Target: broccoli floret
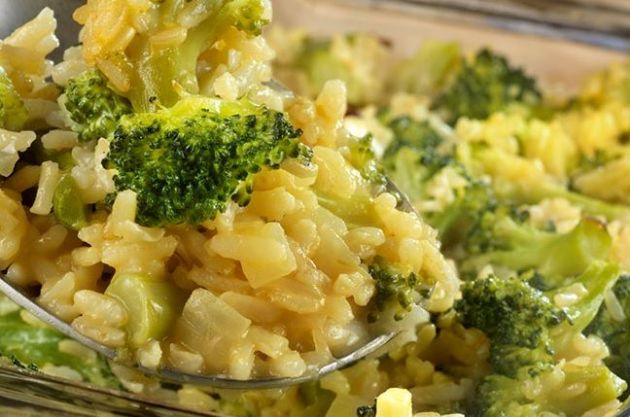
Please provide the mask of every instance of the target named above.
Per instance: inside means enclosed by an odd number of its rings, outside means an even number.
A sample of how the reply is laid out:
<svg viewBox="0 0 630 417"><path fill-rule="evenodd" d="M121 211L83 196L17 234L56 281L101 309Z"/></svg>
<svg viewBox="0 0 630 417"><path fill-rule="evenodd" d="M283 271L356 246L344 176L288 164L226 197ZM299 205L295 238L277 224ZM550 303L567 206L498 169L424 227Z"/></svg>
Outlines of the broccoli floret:
<svg viewBox="0 0 630 417"><path fill-rule="evenodd" d="M372 147L372 135L367 135L361 138L351 138L348 144L348 151L346 155L347 160L361 173L362 177L375 186L384 186L387 182L381 162L377 159L374 151Z"/></svg>
<svg viewBox="0 0 630 417"><path fill-rule="evenodd" d="M391 120L387 125L391 129L394 138L385 151L383 157L383 165L389 178L419 207L432 197L428 195L427 188L431 180L444 169L449 169L464 182L463 186L453 189L454 200L439 210L433 211L420 210L427 223L437 229L442 242L448 247L450 243L460 241L466 234L470 226L478 222L478 217L483 213L492 209L498 204L496 195L488 181L472 176L467 168L456 157L455 150L428 121L417 121L405 115Z"/></svg>
<svg viewBox="0 0 630 417"><path fill-rule="evenodd" d="M552 302L555 296L570 289L564 286L551 292L542 292L530 286L522 277L500 278L494 276L465 283L463 287L463 299L455 306L463 324L481 329L489 336L491 346L490 353L491 374L485 377L478 387L469 411L472 416L486 417L522 415L537 415L544 410L569 416L577 416L592 408L616 399L625 389L625 384L604 365L578 366L555 361L554 354L563 350L576 334L581 332L592 319L603 300L606 288L617 278L618 266L596 261L581 275L571 281L569 285L581 284L588 291L576 303L564 309L556 308ZM547 378L556 370L566 376L563 385L583 384L588 393L569 400L560 397L556 398L545 390L533 397L524 394L525 390L539 379Z"/></svg>
<svg viewBox="0 0 630 417"><path fill-rule="evenodd" d="M395 67L391 81L392 88L397 91L401 91L426 96L433 96L446 85L462 64L461 48L456 42L425 41L417 52L411 57L402 61Z"/></svg>
<svg viewBox="0 0 630 417"><path fill-rule="evenodd" d="M114 92L107 84L106 80L98 70L89 70L69 80L65 92L65 98L61 101L72 122L72 129L78 133L79 141L84 142L101 138L107 138L115 129L121 117L132 112L131 106L128 100Z"/></svg>
<svg viewBox="0 0 630 417"><path fill-rule="evenodd" d="M494 276L465 283L463 287L463 298L455 307L463 324L481 329L488 335L491 344L490 359L492 373L484 378L477 389L470 411L473 416L487 417L537 414L546 411L572 416L577 416L592 408L615 399L625 390L625 384L604 365L577 366L554 360L555 354L564 350L569 342L590 323L603 301L605 291L617 278L618 266L602 262L594 262L583 274L571 280L567 285L581 284L587 291L577 302L564 309L556 308L551 300L557 295L571 289L567 287L558 288L550 292L543 292L531 287L523 277L499 278ZM539 378L545 378L557 370L565 375L564 386L582 383L589 394L580 395L578 399L555 398L544 390L534 397L525 395L524 390Z"/></svg>
<svg viewBox="0 0 630 417"><path fill-rule="evenodd" d="M461 263L462 271L474 272L489 264L506 267L518 272L535 269L544 277L544 289L557 287L563 284L562 279L582 273L594 260L607 258L611 245L611 239L604 224L592 218L584 218L572 231L562 234L542 231L527 223L514 218L507 209L496 209L482 214L479 222L471 231L465 246L470 255Z"/></svg>
<svg viewBox="0 0 630 417"><path fill-rule="evenodd" d="M251 176L265 167L276 168L287 157L302 157L308 153L299 142L300 131L293 128L282 113L245 101L231 102L201 97L190 97L177 103L174 107L153 113L142 113L124 116L113 136L105 166L117 170L114 182L118 191L130 189L137 193L138 205L137 222L149 226L184 223L196 224L213 217L224 209L229 199L234 195L243 204L247 203L248 187L240 187Z"/></svg>
<svg viewBox="0 0 630 417"><path fill-rule="evenodd" d="M413 196L422 196L422 184L430 178L441 169L453 162L453 156L441 148L445 142L438 132L432 127L428 121L417 121L408 116L401 116L390 121L387 125L391 129L394 138L383 154L383 162L389 175L394 176L398 179L397 183L405 183L403 191ZM405 180L408 173L413 173L412 177ZM407 163L401 163L402 158ZM405 154L406 150L410 153ZM413 181L416 179L421 181Z"/></svg>
<svg viewBox="0 0 630 417"><path fill-rule="evenodd" d="M455 162L452 156L441 149L444 142L442 138L427 121L417 121L408 116L402 116L387 122L387 127L393 132L393 139L383 153L382 163L386 173L389 177L410 199L414 203L426 199L426 186L428 181L443 168Z"/></svg>
<svg viewBox="0 0 630 417"><path fill-rule="evenodd" d="M497 374L491 374L483 379L477 388L467 414L473 417L492 417L537 416L541 412L542 405L535 402L528 401L522 391L522 382L516 379Z"/></svg>
<svg viewBox="0 0 630 417"><path fill-rule="evenodd" d="M526 74L519 68L512 67L505 58L487 49L483 49L477 53L473 61L465 64L452 83L431 105L442 114L449 123L453 123L462 116L477 119L484 119L495 112L503 110L515 103L520 103L526 106L531 107L539 103L542 98L534 79Z"/></svg>
<svg viewBox="0 0 630 417"><path fill-rule="evenodd" d="M486 278L465 282L462 289L462 299L458 301L455 307L463 325L467 327L474 327L484 331L491 341L491 345L505 345L523 347L533 349L541 347L545 348L549 341L549 329L561 323L566 317L563 311L555 307L551 301L540 291L532 287L519 277L501 278L491 276Z"/></svg>
<svg viewBox="0 0 630 417"><path fill-rule="evenodd" d="M604 340L610 351L610 356L604 360L606 364L613 372L626 381L630 381L630 276L622 275L615 284L612 290L621 307L624 316L615 315L614 318L606 304L601 306L597 315L585 330L585 334L595 334ZM629 395L626 391L625 396Z"/></svg>
<svg viewBox="0 0 630 417"><path fill-rule="evenodd" d="M563 324L562 329L556 336L556 344L560 343L563 336L569 333L583 332L596 316L604 300L606 290L612 286L619 277L619 266L613 263L609 263L601 260L593 260L587 269L580 275L566 283L564 287L557 288L547 292L550 298L565 292L568 286L579 284L587 290L586 294L582 295L577 302L565 308L569 320L570 326Z"/></svg>
<svg viewBox="0 0 630 417"><path fill-rule="evenodd" d="M471 177L467 177L468 181L465 187L460 190L455 200L440 212L435 213L428 217L428 221L432 226L438 230L440 240L447 245L463 241L467 236L471 234L471 229L478 224L481 218L486 212L494 210L500 204L490 185L485 181Z"/></svg>
<svg viewBox="0 0 630 417"><path fill-rule="evenodd" d="M22 129L28 118L28 113L21 98L15 89L12 81L2 67L0 67L0 128L15 131L23 130Z"/></svg>
<svg viewBox="0 0 630 417"><path fill-rule="evenodd" d="M491 344L489 360L493 374L511 377L516 377L520 369L526 368L539 367L542 365L551 365L554 363L553 358L553 352L549 345L543 345L533 349L521 346L497 344Z"/></svg>
<svg viewBox="0 0 630 417"><path fill-rule="evenodd" d="M370 302L370 312L368 318L369 321L374 322L379 318L381 314L392 314L393 318L398 321L403 319L407 313L411 310L414 304L418 303L422 296L426 295L427 289L420 281L414 273L405 274L401 272L393 265L388 264L384 259L377 257L369 267L369 272L375 282L376 291L374 296Z"/></svg>
<svg viewBox="0 0 630 417"><path fill-rule="evenodd" d="M605 404L616 399L625 388L625 383L603 365L578 366L569 364L552 366L544 365L522 368L514 378L496 374L492 374L484 378L478 386L467 414L473 417L491 417L538 416L545 412L572 417L577 417L592 409ZM565 376L563 386L567 387L573 384L579 384L584 387L584 392L579 395L569 397L556 395L555 390L543 389L533 395L527 388L553 378L555 371Z"/></svg>

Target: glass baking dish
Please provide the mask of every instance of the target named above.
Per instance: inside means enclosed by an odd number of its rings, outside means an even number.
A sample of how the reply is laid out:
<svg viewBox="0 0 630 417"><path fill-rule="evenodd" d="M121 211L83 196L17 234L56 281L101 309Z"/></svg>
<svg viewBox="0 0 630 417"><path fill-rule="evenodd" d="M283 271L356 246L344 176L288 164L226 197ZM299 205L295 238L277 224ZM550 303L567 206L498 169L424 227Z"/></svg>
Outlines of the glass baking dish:
<svg viewBox="0 0 630 417"><path fill-rule="evenodd" d="M624 52L630 50L630 4L623 0L570 0L551 2L540 0L507 1L467 0L273 0L276 24L303 28L312 33L323 36L341 32L368 32L387 40L395 54L402 56L411 54L424 39L452 40L471 50L488 46L508 56L517 64L524 65L549 88L571 91L578 87L584 76L626 56ZM120 390L112 390L66 380L0 363L0 415L49 417L66 416L167 416L171 417L198 416L221 416L210 412L188 410L178 405L176 395L145 396ZM54 8L68 8L65 0L21 0L31 2L33 17L44 4ZM0 36L5 36L13 29L3 23L0 27ZM73 24L67 17L58 15L61 25ZM13 0L0 0L0 4L6 11ZM630 409L619 416L630 417Z"/></svg>

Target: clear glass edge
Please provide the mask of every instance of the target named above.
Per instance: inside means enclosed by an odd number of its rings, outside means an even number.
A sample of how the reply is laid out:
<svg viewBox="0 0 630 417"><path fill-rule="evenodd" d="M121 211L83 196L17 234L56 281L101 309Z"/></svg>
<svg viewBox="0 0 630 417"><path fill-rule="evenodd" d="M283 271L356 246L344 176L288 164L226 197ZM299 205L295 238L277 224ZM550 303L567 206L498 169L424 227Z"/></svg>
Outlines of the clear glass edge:
<svg viewBox="0 0 630 417"><path fill-rule="evenodd" d="M216 413L200 411L193 411L174 404L163 402L149 395L131 393L126 391L106 388L61 378L0 363L0 415L4 415L2 407L10 409L12 416L17 415L20 409L20 415L37 415L37 417L58 417L79 416L92 417L96 414L100 417L227 417Z"/></svg>
<svg viewBox="0 0 630 417"><path fill-rule="evenodd" d="M630 51L630 7L614 9L602 6L594 6L602 2L592 0L588 3L583 1L569 1L549 2L545 0L535 0L519 1L509 0L497 1L475 0L308 0L312 3L323 1L347 6L369 8L375 11L392 11L418 15L420 17L434 17L446 20L462 22L530 35L563 39L620 51Z"/></svg>

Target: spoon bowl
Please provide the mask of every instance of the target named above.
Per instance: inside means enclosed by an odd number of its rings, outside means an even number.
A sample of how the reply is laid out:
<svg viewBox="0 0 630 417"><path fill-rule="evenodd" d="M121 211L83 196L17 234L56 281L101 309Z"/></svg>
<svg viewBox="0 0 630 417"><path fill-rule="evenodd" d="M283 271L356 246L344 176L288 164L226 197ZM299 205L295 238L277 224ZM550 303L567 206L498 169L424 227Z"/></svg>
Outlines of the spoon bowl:
<svg viewBox="0 0 630 417"><path fill-rule="evenodd" d="M146 375L157 377L164 381L183 384L191 384L221 388L240 389L257 389L282 387L301 383L319 378L329 373L348 366L369 355L378 351L398 334L398 331L381 334L373 338L369 342L348 354L338 358L319 368L312 368L299 377L274 377L243 380L234 379L220 375L193 374L167 368L147 368L120 357L119 351L104 345L84 335L37 303L32 293L11 283L4 274L0 274L0 291L17 304L45 323L87 347L120 364L135 368ZM0 0L0 8L3 12L0 16L0 38L9 35L13 29L32 18L38 11L45 7L53 8L58 24L56 32L60 42L60 46L51 57L56 61L60 61L65 49L75 44L78 38L80 26L72 20L72 12L85 1L78 0L31 0L20 2L9 0ZM412 213L416 212L405 196L389 179L386 189L398 197L399 209ZM274 79L266 84L271 88L284 94L292 93Z"/></svg>

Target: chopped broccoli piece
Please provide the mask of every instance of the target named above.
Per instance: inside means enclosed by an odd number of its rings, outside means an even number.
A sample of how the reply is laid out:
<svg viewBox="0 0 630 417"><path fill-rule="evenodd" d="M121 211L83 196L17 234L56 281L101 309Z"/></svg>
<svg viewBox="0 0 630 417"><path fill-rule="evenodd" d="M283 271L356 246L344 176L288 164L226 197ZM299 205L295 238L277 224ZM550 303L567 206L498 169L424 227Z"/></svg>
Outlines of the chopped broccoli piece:
<svg viewBox="0 0 630 417"><path fill-rule="evenodd" d="M112 42L94 34L102 32L92 26L101 24L100 13L111 13L110 2L102 2L93 6L88 14L74 14L79 22L85 25L84 33L92 34L83 38L83 56L89 65L107 64L105 74L119 92L129 99L135 111L140 112L154 111L160 108L173 106L185 93L199 94L197 67L200 56L217 43L228 29L234 28L249 36L258 36L268 22L271 12L269 0L217 0L181 1L167 0L162 1L151 1L148 10L140 11L139 20L153 22L143 31L138 31L130 19L122 19L119 25L130 25L114 29L134 36L129 40L129 46L123 50L103 46L103 42ZM157 37L173 29L178 32L178 40L167 45L155 43ZM207 62L211 66L219 63Z"/></svg>
<svg viewBox="0 0 630 417"><path fill-rule="evenodd" d="M590 218L585 218L570 232L561 234L543 231L510 216L508 210L495 209L482 214L479 222L470 232L466 246L471 255L461 263L462 271L474 272L489 264L506 267L519 272L534 269L544 277L544 289L560 286L564 278L582 273L594 260L607 258L611 245L611 239L604 225L598 221Z"/></svg>
<svg viewBox="0 0 630 417"><path fill-rule="evenodd" d="M411 57L400 62L394 69L391 84L395 90L421 95L433 96L447 84L460 67L462 63L461 50L459 44L452 42L425 41L416 53Z"/></svg>
<svg viewBox="0 0 630 417"><path fill-rule="evenodd" d="M561 325L562 329L556 336L556 345L561 343L564 335L570 333L583 332L596 316L604 300L606 290L612 286L618 278L620 269L617 264L605 262L601 260L594 260L583 273L566 283L564 287L557 288L547 292L549 297L553 297L557 294L565 292L566 287L572 285L579 284L585 288L587 293L581 296L577 302L565 308L569 321Z"/></svg>
<svg viewBox="0 0 630 417"><path fill-rule="evenodd" d="M630 381L630 276L622 275L615 284L612 290L622 309L624 317L614 316L606 305L601 306L597 315L585 330L585 334L595 334L604 340L610 351L610 356L604 360L607 366L616 374L626 381Z"/></svg>
<svg viewBox="0 0 630 417"><path fill-rule="evenodd" d="M347 153L346 157L351 164L361 173L362 177L374 185L378 186L382 186L386 184L387 180L385 176L383 168L380 162L377 158L372 147L372 135L367 135L361 138L351 138L348 145L349 150Z"/></svg>
<svg viewBox="0 0 630 417"><path fill-rule="evenodd" d="M474 417L496 417L537 416L549 411L555 415L579 416L592 409L615 400L625 388L625 383L603 365L576 366L572 364L551 366L544 364L540 366L520 369L516 377L510 377L494 374L485 377L477 388L467 415ZM541 390L534 395L526 395L527 386L541 383L546 379L552 379L552 373L559 373L565 377L563 386L571 386L571 384L583 384L585 391L579 395L570 397L554 395L555 390Z"/></svg>
<svg viewBox="0 0 630 417"><path fill-rule="evenodd" d="M392 314L393 318L398 321L403 319L406 314L411 310L413 305L419 302L422 295L426 295L426 289L414 273L405 274L400 272L395 266L387 264L382 258L378 257L369 265L369 272L375 282L376 290L375 294L370 302L371 306L371 311L367 319L374 322L379 318L381 313Z"/></svg>
<svg viewBox="0 0 630 417"><path fill-rule="evenodd" d="M84 142L108 137L115 129L121 117L132 112L131 105L127 99L119 95L109 88L106 80L98 70L89 70L69 80L65 92L65 98L62 102L72 122L72 129L78 133L79 141Z"/></svg>
<svg viewBox="0 0 630 417"><path fill-rule="evenodd" d="M57 220L66 227L73 230L78 230L88 225L88 212L87 207L80 198L76 183L71 174L64 174L60 179L55 189L53 197L53 211Z"/></svg>
<svg viewBox="0 0 630 417"><path fill-rule="evenodd" d="M562 367L558 365L554 366L544 365L541 366L521 369L516 377L512 378L501 375L492 374L484 378L478 387L469 413L474 417L498 417L531 416L540 415L546 411L556 414L571 416L579 416L591 409L615 399L624 388L625 384L604 366L594 365L584 367L568 365ZM557 369L565 378L565 386L575 383L585 384L585 392L578 396L568 398L555 395L553 390L543 390L532 397L525 394L526 384L533 384L550 376Z"/></svg>
<svg viewBox="0 0 630 417"><path fill-rule="evenodd" d="M78 357L60 350L59 343L68 339L56 330L49 327L40 327L29 324L22 319L19 310L0 315L0 355L13 359L13 362L23 367L35 370L39 369L46 365L63 366L70 368L81 374L85 381L107 387L118 388L120 384L111 372L105 359L96 356L92 359L82 360Z"/></svg>
<svg viewBox="0 0 630 417"><path fill-rule="evenodd" d="M572 398L568 398L560 396L555 396L549 392L547 400L551 409L559 413L561 412L568 416L579 416L596 407L607 403L616 399L626 390L627 384L617 376L609 369L603 365L580 366L568 364L563 369L565 376L564 386L570 386L577 384L583 384L586 388L584 392L580 395Z"/></svg>
<svg viewBox="0 0 630 417"><path fill-rule="evenodd" d="M603 300L605 291L616 279L619 270L616 265L603 262L594 262L583 274L573 279L568 285L582 284L587 292L579 301L564 309L556 308L552 302L554 296L565 291L566 287L544 293L532 287L521 277L502 278L492 277L464 283L462 300L456 306L462 324L479 328L487 334L491 344L490 359L492 373L484 378L478 387L469 411L472 416L488 417L538 414L545 411L571 416L578 416L595 407L616 399L626 388L625 383L603 365L580 366L556 361L553 356L564 349L576 334L582 332L595 315ZM549 378L554 372L560 372L564 376L563 387L578 383L584 384L587 394L568 400L543 390L534 396L524 394L525 390L539 379Z"/></svg>
<svg viewBox="0 0 630 417"><path fill-rule="evenodd" d="M402 116L389 121L388 126L394 135L394 139L385 151L383 157L383 162L390 175L395 175L399 167L398 154L402 151L408 149L412 151L406 158L415 158L413 169L414 174L413 178L418 178L424 181L431 177L442 168L453 162L453 157L440 149L444 142L442 138L427 121L417 121L408 116ZM412 196L421 195L421 183L414 182L407 187ZM405 182L402 174L399 179L401 183Z"/></svg>
<svg viewBox="0 0 630 417"><path fill-rule="evenodd" d="M438 230L441 241L447 246L452 242L460 241L466 234L470 226L478 222L478 217L483 213L493 209L498 204L496 195L488 181L474 177L455 155L455 147L449 145L428 121L417 121L405 115L394 119L387 124L395 137L385 151L383 157L383 164L386 173L399 188L418 206L430 199L427 190L431 180L444 169L449 169L463 180L464 185L453 190L454 200L439 210L430 212L422 210L422 215L429 224Z"/></svg>
<svg viewBox="0 0 630 417"><path fill-rule="evenodd" d="M496 374L491 374L483 379L477 388L467 414L473 417L496 417L535 416L539 415L542 410L542 405L532 401L528 401L522 391L522 381L502 375Z"/></svg>
<svg viewBox="0 0 630 417"><path fill-rule="evenodd" d="M201 97L190 97L177 103L174 107L153 113L140 113L123 117L111 140L110 151L104 165L117 170L114 181L118 191L130 189L137 193L138 203L137 222L150 226L185 223L196 224L213 217L224 209L228 200L238 192L237 198L243 203L247 203L247 190L238 186L264 167L275 168L287 157L300 157L306 161L308 153L299 142L300 131L293 128L282 113L245 101L231 102Z"/></svg>
<svg viewBox="0 0 630 417"><path fill-rule="evenodd" d="M382 163L386 173L389 177L410 199L413 203L424 200L428 197L425 189L429 180L444 167L454 164L454 160L451 155L441 149L444 142L442 138L427 121L417 121L407 116L402 116L389 121L386 125L391 129L394 138L385 150L382 159Z"/></svg>
<svg viewBox="0 0 630 417"><path fill-rule="evenodd" d="M487 49L483 49L476 54L473 61L465 64L452 83L434 102L432 106L444 115L445 119L450 123L454 123L461 117L484 119L493 113L504 110L509 106L515 103L520 103L531 108L540 102L541 95L534 79L527 75L519 68L511 67L507 59Z"/></svg>
<svg viewBox="0 0 630 417"><path fill-rule="evenodd" d="M185 292L168 280L158 280L142 274L124 273L117 273L112 279L105 293L120 302L127 311L129 318L125 329L127 333L128 343L132 348L139 348L151 340L162 340L181 312L189 294Z"/></svg>
<svg viewBox="0 0 630 417"><path fill-rule="evenodd" d="M465 282L462 289L463 298L456 303L456 309L463 325L480 329L490 338L492 345L507 345L534 349L542 347L548 349L549 330L563 321L566 317L563 311L555 307L551 301L540 291L532 287L520 277L500 278L491 276L484 279L479 279Z"/></svg>
<svg viewBox="0 0 630 417"><path fill-rule="evenodd" d="M489 358L492 371L495 374L511 377L516 377L520 369L526 368L530 369L544 365L550 365L554 363L553 358L553 352L549 346L539 346L534 349L520 346L497 344L496 343L491 345Z"/></svg>
<svg viewBox="0 0 630 417"><path fill-rule="evenodd" d="M0 128L15 131L22 130L28 118L28 113L21 98L15 89L12 81L2 67L0 67Z"/></svg>
<svg viewBox="0 0 630 417"><path fill-rule="evenodd" d="M469 178L466 186L458 193L457 198L442 211L431 215L428 219L429 223L438 230L440 238L443 242L447 244L461 241L466 235L470 234L471 228L479 222L481 216L488 211L494 210L499 204L495 195L492 189L488 183L474 178Z"/></svg>

